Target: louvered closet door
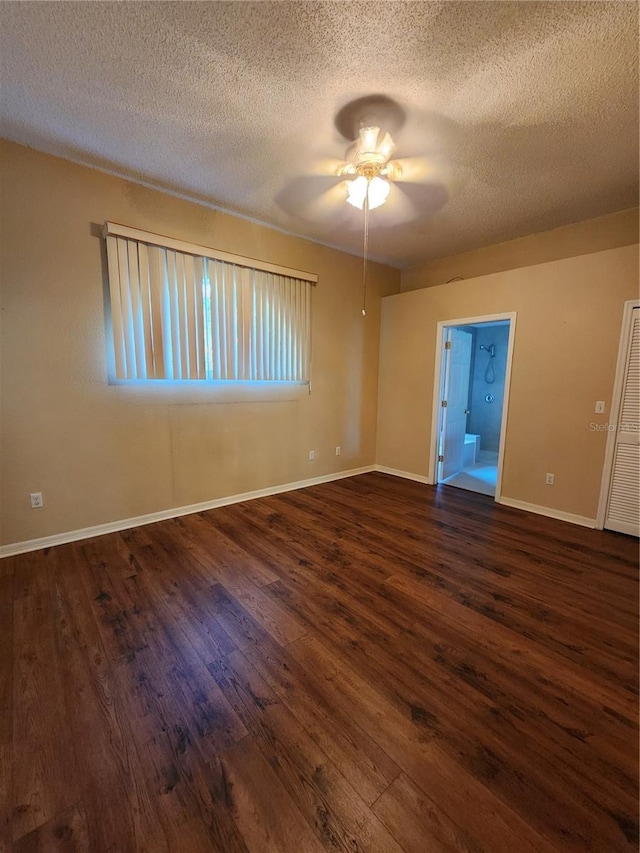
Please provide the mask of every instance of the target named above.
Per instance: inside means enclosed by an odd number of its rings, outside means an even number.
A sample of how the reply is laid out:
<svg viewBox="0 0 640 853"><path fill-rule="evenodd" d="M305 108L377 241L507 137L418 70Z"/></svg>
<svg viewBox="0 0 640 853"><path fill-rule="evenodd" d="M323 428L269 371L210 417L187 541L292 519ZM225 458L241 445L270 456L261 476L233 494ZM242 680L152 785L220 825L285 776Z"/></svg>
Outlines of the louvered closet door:
<svg viewBox="0 0 640 853"><path fill-rule="evenodd" d="M617 427L610 489L605 522L604 526L609 529L637 536L640 536L640 308L634 308L632 314L631 332Z"/></svg>

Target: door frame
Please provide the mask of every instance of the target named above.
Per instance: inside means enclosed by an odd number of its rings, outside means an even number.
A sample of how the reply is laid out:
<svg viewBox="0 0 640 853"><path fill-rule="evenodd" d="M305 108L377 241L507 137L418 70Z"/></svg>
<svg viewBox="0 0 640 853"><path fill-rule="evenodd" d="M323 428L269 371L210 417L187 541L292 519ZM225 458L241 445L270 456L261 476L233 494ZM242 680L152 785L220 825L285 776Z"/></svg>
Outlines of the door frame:
<svg viewBox="0 0 640 853"><path fill-rule="evenodd" d="M431 439L429 461L428 484L437 485L437 479L440 424L441 420L444 358L443 360L445 330L449 327L453 327L509 320L509 334L505 374L504 397L500 429L500 440L499 444L495 501L499 502L502 484L502 474L506 436L514 345L515 339L517 312L506 312L493 314L438 321L436 336L436 354L434 372Z"/></svg>
<svg viewBox="0 0 640 853"><path fill-rule="evenodd" d="M625 301L623 311L617 361L608 424L617 424L619 416L622 400L623 385L627 362L628 351L631 343L632 313L635 308L640 308L640 299ZM616 430L607 430L607 437L595 528L600 530L604 529L604 525L613 469L613 461L616 439Z"/></svg>

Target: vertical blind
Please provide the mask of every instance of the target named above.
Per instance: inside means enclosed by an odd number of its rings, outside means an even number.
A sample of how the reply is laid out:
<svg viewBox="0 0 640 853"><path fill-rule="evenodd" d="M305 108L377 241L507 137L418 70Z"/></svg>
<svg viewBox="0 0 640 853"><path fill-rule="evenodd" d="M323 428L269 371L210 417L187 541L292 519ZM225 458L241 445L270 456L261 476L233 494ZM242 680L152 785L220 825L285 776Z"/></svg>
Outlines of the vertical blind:
<svg viewBox="0 0 640 853"><path fill-rule="evenodd" d="M257 262L222 254L223 259L196 253L207 250L108 223L106 237L115 379L309 381L311 336L311 285L317 277L266 265L262 269L251 265Z"/></svg>

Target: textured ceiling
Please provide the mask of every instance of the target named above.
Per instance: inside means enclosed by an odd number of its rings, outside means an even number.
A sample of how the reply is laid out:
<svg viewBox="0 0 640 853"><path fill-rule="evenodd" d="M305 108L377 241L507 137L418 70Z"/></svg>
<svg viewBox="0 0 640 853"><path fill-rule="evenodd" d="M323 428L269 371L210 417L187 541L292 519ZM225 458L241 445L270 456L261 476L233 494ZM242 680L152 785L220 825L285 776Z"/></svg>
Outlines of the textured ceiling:
<svg viewBox="0 0 640 853"><path fill-rule="evenodd" d="M638 201L638 5L630 2L296 2L13 2L0 4L2 67L2 130L9 139L183 194L349 251L360 250L362 214L346 205L344 187L330 174L348 146L333 124L337 113L349 100L380 92L400 103L407 119L395 136L398 157L408 158L404 182L394 186L387 205L372 213L371 255L401 267L629 207Z"/></svg>

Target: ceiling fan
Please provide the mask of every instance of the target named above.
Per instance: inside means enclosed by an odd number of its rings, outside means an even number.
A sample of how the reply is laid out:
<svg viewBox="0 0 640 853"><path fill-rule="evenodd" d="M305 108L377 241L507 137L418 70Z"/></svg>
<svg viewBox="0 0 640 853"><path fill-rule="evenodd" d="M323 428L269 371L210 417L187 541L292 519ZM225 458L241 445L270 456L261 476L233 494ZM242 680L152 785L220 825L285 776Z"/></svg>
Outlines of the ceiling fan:
<svg viewBox="0 0 640 853"><path fill-rule="evenodd" d="M426 156L392 159L397 147L394 135L400 137L406 118L404 109L395 101L385 95L371 95L348 103L337 113L335 127L349 143L344 162L337 164L334 174L345 179L343 187L347 201L356 208L373 210L385 204L390 198L392 186L397 184L397 192L393 192L391 209L380 221L381 225L396 225L419 216L424 208L421 204L425 195L431 193L437 182L434 165Z"/></svg>
<svg viewBox="0 0 640 853"><path fill-rule="evenodd" d="M345 162L339 164L335 170L335 176L345 178L346 200L350 205L363 211L363 301L362 314L366 316L366 281L369 235L369 212L386 204L393 184L412 178L419 183L429 179L434 174L427 159L413 158L404 161L392 158L396 150L396 144L391 133L400 130L405 121L404 111L396 102L385 96L374 95L351 102L341 109L336 118L336 128L349 140L353 140L347 150ZM406 202L404 212L400 209L405 196L396 194L394 214L388 224L413 218L410 203L408 214ZM410 195L405 201L411 201Z"/></svg>
<svg viewBox="0 0 640 853"><path fill-rule="evenodd" d="M350 147L347 153L347 161L337 169L337 176L356 176L347 182L348 202L359 209L364 209L365 205L371 210L385 203L390 191L390 181L398 179L402 174L401 164L390 159L396 147L390 133L384 132L378 126L368 124L360 128L358 138Z"/></svg>
<svg viewBox="0 0 640 853"><path fill-rule="evenodd" d="M342 243L345 232L363 230L363 315L365 312L367 259L368 255L370 212L375 211L371 219L372 228L381 229L394 229L426 219L443 206L449 198L445 177L445 166L437 152L441 135L430 116L411 116L409 123L404 109L395 101L385 95L375 94L346 103L338 112L334 120L335 128L346 142L344 159L325 157L313 160L302 174L288 182L276 197L276 201L288 214L322 227L327 236L340 233ZM413 154L416 150L422 151L421 156L404 156L405 152ZM396 157L397 149L403 156Z"/></svg>

